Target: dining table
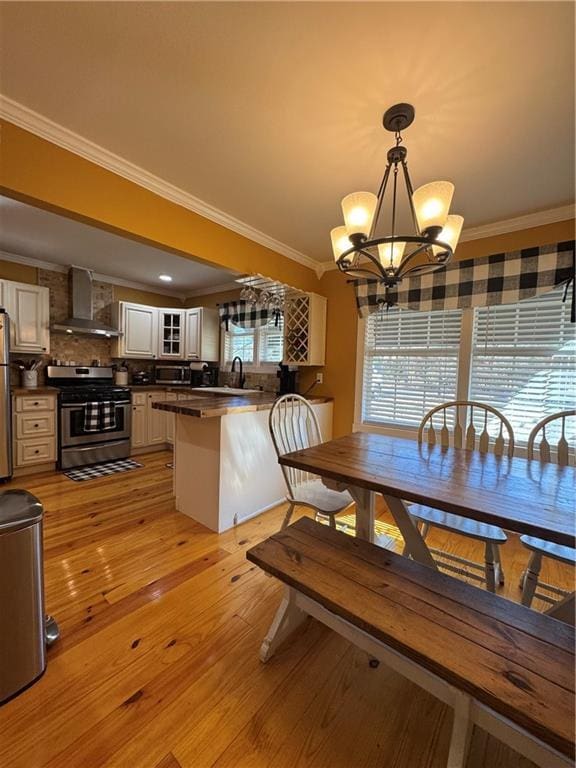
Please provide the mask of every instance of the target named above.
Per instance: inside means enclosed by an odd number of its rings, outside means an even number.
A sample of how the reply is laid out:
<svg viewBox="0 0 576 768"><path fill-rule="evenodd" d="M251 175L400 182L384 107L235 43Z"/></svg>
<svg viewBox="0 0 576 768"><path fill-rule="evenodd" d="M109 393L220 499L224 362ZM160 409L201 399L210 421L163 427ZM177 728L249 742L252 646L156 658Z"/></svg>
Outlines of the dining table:
<svg viewBox="0 0 576 768"><path fill-rule="evenodd" d="M438 567L408 509L409 502L423 504L476 521L500 527L504 530L536 537L569 547L576 546L574 492L576 481L576 468L517 457L501 456L398 437L366 432L356 432L317 445L285 454L279 458L280 464L318 475L328 487L349 491L356 505L356 535L369 541L374 541L375 517L375 494L381 494L404 540L406 555L431 568ZM555 618L574 623L575 596L573 591L546 612Z"/></svg>

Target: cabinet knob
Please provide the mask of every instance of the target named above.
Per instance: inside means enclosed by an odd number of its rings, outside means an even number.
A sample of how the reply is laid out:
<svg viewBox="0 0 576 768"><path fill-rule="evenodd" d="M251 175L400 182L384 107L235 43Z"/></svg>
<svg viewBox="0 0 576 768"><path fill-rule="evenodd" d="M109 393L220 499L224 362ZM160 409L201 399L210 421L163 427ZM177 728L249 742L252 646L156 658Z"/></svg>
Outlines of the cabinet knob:
<svg viewBox="0 0 576 768"><path fill-rule="evenodd" d="M39 404L39 403L37 400L35 403L34 401L34 406L38 406Z"/></svg>
<svg viewBox="0 0 576 768"><path fill-rule="evenodd" d="M38 454L40 452L39 449L36 449L35 452L35 454Z"/></svg>
<svg viewBox="0 0 576 768"><path fill-rule="evenodd" d="M39 424L34 424L34 427L37 428L39 427Z"/></svg>

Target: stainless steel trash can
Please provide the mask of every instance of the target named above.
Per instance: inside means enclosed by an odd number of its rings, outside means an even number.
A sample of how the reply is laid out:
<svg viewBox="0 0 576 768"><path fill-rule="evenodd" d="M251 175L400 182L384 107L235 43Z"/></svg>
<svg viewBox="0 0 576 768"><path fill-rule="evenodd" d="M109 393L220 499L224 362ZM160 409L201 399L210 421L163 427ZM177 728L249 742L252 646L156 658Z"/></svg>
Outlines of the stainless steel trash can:
<svg viewBox="0 0 576 768"><path fill-rule="evenodd" d="M0 703L5 701L32 683L42 675L46 666L46 645L45 640L42 535L43 508L38 499L28 492L15 490L0 493Z"/></svg>

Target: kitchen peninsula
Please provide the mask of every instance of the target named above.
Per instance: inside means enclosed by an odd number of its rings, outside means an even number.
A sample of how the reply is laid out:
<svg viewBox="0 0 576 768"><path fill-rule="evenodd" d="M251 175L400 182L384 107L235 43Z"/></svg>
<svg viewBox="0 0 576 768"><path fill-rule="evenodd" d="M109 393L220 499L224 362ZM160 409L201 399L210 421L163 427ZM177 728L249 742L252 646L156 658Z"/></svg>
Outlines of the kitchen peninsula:
<svg viewBox="0 0 576 768"><path fill-rule="evenodd" d="M254 392L238 395L202 394L183 401L154 403L153 408L175 414L174 461L174 491L178 510L214 531L221 532L282 502L287 494L285 484L268 429L268 417L276 396L269 393ZM310 401L318 418L323 439L330 440L332 429L332 403L329 398L311 397Z"/></svg>

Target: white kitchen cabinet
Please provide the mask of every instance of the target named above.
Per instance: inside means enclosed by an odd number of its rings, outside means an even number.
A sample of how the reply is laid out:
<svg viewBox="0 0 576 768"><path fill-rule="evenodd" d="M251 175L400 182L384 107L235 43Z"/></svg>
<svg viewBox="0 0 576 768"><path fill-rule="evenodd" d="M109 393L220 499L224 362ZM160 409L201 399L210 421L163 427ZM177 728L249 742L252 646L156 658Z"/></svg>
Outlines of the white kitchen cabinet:
<svg viewBox="0 0 576 768"><path fill-rule="evenodd" d="M287 298L284 315L284 350L283 363L293 365L323 366L325 362L326 328L326 298L313 293L302 293Z"/></svg>
<svg viewBox="0 0 576 768"><path fill-rule="evenodd" d="M185 314L184 310L171 309L158 309L158 358L169 360L182 360L184 356Z"/></svg>
<svg viewBox="0 0 576 768"><path fill-rule="evenodd" d="M175 424L175 414L171 413L165 412L166 426L166 441L172 446L174 442ZM173 392L166 392L166 401L176 401L179 397L177 393Z"/></svg>
<svg viewBox="0 0 576 768"><path fill-rule="evenodd" d="M113 350L113 357L147 359L156 359L158 350L158 311L155 307L125 302L119 302L113 306L113 316L115 327L123 333L114 341Z"/></svg>
<svg viewBox="0 0 576 768"><path fill-rule="evenodd" d="M49 324L49 289L41 286L10 281L2 281L2 302L10 317L11 324L10 338L12 352L45 354L49 352L50 343Z"/></svg>
<svg viewBox="0 0 576 768"><path fill-rule="evenodd" d="M192 361L217 362L219 358L219 322L217 310L203 307L186 310L186 332L185 355L186 359Z"/></svg>
<svg viewBox="0 0 576 768"><path fill-rule="evenodd" d="M13 452L15 473L20 474L32 471L49 469L46 465L56 463L57 445L56 408L56 395L47 394L42 396L32 395L19 395L14 398L13 417Z"/></svg>
<svg viewBox="0 0 576 768"><path fill-rule="evenodd" d="M148 426L147 405L136 405L133 400L132 408L131 431L131 448L142 448L148 445Z"/></svg>
<svg viewBox="0 0 576 768"><path fill-rule="evenodd" d="M148 445L154 445L166 443L166 412L155 409L151 406L155 402L162 402L166 400L166 392L152 392L148 394Z"/></svg>

